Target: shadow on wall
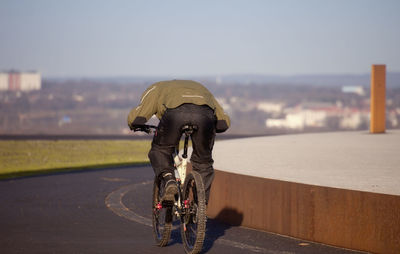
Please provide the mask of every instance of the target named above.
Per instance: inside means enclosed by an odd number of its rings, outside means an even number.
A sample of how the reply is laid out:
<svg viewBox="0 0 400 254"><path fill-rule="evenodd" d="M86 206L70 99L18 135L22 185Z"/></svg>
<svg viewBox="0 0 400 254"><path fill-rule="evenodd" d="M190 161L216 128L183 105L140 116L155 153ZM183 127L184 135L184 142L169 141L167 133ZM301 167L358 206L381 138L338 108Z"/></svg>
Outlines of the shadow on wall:
<svg viewBox="0 0 400 254"><path fill-rule="evenodd" d="M225 231L234 226L240 226L243 220L243 214L238 212L237 210L229 207L225 207L225 208L221 210L219 214L213 219L208 219L206 229L207 227L206 236L204 243L203 251L204 253L210 250L216 241L221 237L225 235ZM229 224L226 223L229 222Z"/></svg>
<svg viewBox="0 0 400 254"><path fill-rule="evenodd" d="M219 214L214 218L219 221L228 223L233 226L239 226L242 224L243 218L243 213L238 212L235 208L225 207L225 208L221 210Z"/></svg>

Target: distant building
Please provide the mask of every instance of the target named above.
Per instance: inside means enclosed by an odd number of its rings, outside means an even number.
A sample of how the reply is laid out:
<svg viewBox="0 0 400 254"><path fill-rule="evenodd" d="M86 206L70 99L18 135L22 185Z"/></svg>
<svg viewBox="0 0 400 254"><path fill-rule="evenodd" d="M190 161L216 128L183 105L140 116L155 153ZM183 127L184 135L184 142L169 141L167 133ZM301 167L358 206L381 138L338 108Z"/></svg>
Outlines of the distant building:
<svg viewBox="0 0 400 254"><path fill-rule="evenodd" d="M36 72L19 72L12 71L8 72L0 72L0 91L2 90L19 91L23 91L40 90L41 88L41 77L40 73Z"/></svg>
<svg viewBox="0 0 400 254"><path fill-rule="evenodd" d="M269 128L278 128L295 129L302 130L306 127L326 127L326 120L328 116L328 112L321 110L314 110L308 109L306 110L299 110L292 112L286 114L285 118L281 119L266 119L266 126Z"/></svg>
<svg viewBox="0 0 400 254"><path fill-rule="evenodd" d="M284 104L282 103L278 103L272 102L265 101L258 103L257 108L258 110L263 111L269 113L275 113L277 114L282 112L284 108Z"/></svg>
<svg viewBox="0 0 400 254"><path fill-rule="evenodd" d="M359 128L363 125L369 123L370 119L370 114L369 110L365 110L354 108L346 108L342 113L340 121L339 126L342 129L355 129Z"/></svg>
<svg viewBox="0 0 400 254"><path fill-rule="evenodd" d="M343 86L342 88L342 92L345 93L352 93L362 96L366 95L365 94L365 90L363 86Z"/></svg>
<svg viewBox="0 0 400 254"><path fill-rule="evenodd" d="M8 90L8 74L4 73L0 73L0 91L3 90Z"/></svg>

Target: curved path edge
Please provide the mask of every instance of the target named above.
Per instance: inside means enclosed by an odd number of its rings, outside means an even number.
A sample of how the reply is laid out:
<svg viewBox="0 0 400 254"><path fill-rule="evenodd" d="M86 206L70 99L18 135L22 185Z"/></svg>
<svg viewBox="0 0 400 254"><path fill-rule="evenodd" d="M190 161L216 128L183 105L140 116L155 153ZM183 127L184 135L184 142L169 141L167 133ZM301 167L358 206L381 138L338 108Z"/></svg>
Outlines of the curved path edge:
<svg viewBox="0 0 400 254"><path fill-rule="evenodd" d="M142 224L147 226L152 227L152 223L151 219L142 216L138 214L126 207L122 201L123 197L129 192L141 187L145 185L152 184L154 181L147 181L143 182L132 184L121 187L107 195L105 199L105 203L106 207L119 216L134 222ZM291 254L287 252L277 251L271 251L261 247L246 244L226 239L220 236L214 243L225 245L257 253L274 254Z"/></svg>

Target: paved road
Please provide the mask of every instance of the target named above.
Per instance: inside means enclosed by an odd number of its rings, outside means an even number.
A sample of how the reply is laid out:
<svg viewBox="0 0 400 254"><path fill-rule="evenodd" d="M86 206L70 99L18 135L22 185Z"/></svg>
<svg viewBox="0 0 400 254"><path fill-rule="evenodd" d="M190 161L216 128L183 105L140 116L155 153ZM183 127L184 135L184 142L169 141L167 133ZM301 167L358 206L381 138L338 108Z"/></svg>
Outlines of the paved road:
<svg viewBox="0 0 400 254"><path fill-rule="evenodd" d="M184 253L178 229L173 232L170 245L162 249L153 245L152 229L149 225L151 212L150 206L152 171L148 165L142 166L58 174L24 178L15 180L0 181L0 253ZM308 242L258 231L225 225L210 219L207 224L207 236L204 249L208 253L263 253L274 254L309 253L359 253L346 250Z"/></svg>

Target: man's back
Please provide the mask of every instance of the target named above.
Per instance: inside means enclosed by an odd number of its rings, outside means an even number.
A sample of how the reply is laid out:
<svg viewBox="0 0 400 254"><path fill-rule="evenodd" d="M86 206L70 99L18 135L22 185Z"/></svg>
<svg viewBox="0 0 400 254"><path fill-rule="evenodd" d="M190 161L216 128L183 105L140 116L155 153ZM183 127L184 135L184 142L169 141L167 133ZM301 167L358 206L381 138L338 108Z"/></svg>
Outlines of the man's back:
<svg viewBox="0 0 400 254"><path fill-rule="evenodd" d="M185 103L191 103L197 105L207 105L214 109L216 107L214 98L212 94L201 84L197 82L189 80L173 80L171 81L162 81L154 84L148 89L151 89L155 87L154 92L156 92L158 96L157 97L158 103L163 105L168 108L175 108Z"/></svg>
<svg viewBox="0 0 400 254"><path fill-rule="evenodd" d="M130 126L136 124L143 124L148 121L151 116L155 114L160 119L161 119L166 110L176 108L183 104L206 105L210 107L214 112L218 120L217 127L221 126L224 131L230 126L230 120L212 94L201 84L197 82L189 80L172 80L170 81L163 81L155 83L146 89L143 94L139 106L131 110L128 116L128 125Z"/></svg>

